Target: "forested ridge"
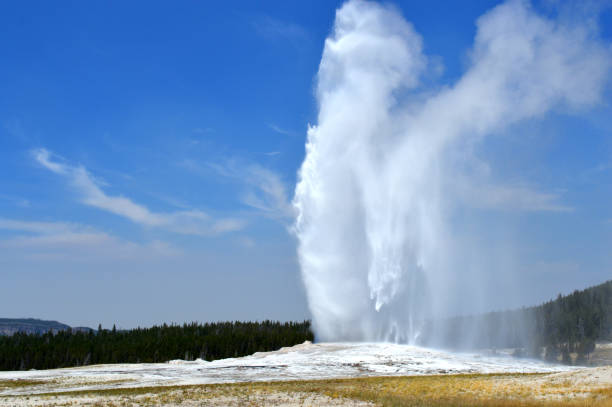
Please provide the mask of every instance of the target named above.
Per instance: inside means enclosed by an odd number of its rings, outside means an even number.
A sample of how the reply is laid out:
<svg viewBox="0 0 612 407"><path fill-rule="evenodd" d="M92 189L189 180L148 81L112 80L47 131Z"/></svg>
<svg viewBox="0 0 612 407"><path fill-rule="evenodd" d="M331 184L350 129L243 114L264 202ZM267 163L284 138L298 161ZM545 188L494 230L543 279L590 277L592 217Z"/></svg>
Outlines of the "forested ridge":
<svg viewBox="0 0 612 407"><path fill-rule="evenodd" d="M88 331L67 329L57 332L52 331L42 334L17 333L9 336L0 336L0 370L42 369L108 363L164 362L174 359L192 360L199 358L210 361L223 358L244 356L260 351L269 351L314 340L310 322L229 322L157 326L129 330L101 329ZM594 349L596 341L612 341L612 280L600 285L562 296L538 306L472 316L466 316L427 322L420 338L422 344L450 348L513 348L515 355L541 358L568 363L583 363Z"/></svg>
<svg viewBox="0 0 612 407"><path fill-rule="evenodd" d="M480 315L451 318L440 323L433 322L426 328L422 339L440 346L462 348L514 348L516 356L526 356L570 363L570 354L575 354L576 362L583 362L594 349L596 341L612 341L612 280L602 284L569 294L565 296L560 295L555 299L538 306L509 311L495 312Z"/></svg>
<svg viewBox="0 0 612 407"><path fill-rule="evenodd" d="M193 360L199 358L210 361L223 358L244 356L260 351L269 351L313 340L309 321L297 322L282 322L264 321L262 322L230 322L157 326L129 330L101 329L97 331L83 332L68 330L38 334L17 333L11 336L0 336L0 370L44 369L107 363L125 363L164 362L175 359Z"/></svg>
<svg viewBox="0 0 612 407"><path fill-rule="evenodd" d="M27 333L31 334L35 333L40 334L50 331L56 332L71 328L67 325L56 321L48 321L30 318L0 318L0 335L12 335L19 332Z"/></svg>

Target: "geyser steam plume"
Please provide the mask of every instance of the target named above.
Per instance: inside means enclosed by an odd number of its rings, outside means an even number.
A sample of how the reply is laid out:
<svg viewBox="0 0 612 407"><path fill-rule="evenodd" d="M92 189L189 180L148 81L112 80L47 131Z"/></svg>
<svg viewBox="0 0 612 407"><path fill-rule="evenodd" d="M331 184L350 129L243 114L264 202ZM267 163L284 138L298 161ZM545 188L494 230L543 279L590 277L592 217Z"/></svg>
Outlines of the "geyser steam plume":
<svg viewBox="0 0 612 407"><path fill-rule="evenodd" d="M573 22L563 23L537 15L526 1L510 1L493 9L477 21L477 31L467 70L453 86L424 90L421 78L431 78L428 58L423 54L421 38L395 8L358 0L350 0L337 11L333 32L325 43L317 80L318 124L309 128L305 155L293 201L298 213L295 228L299 243L298 254L316 334L319 340L412 341L419 332L419 321L443 308L446 296L463 267L457 257L449 217L461 203L461 185L470 179L469 164L459 162L452 153L461 145L472 144L519 121L537 117L556 107L574 111L599 102L611 64L610 47L603 44L590 25Z"/></svg>

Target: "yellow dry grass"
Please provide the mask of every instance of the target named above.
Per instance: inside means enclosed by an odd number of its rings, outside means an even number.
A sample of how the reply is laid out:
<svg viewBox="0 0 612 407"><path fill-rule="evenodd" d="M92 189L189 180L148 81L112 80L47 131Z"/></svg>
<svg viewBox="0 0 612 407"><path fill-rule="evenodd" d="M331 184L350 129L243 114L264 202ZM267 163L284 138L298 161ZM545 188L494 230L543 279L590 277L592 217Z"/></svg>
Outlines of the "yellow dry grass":
<svg viewBox="0 0 612 407"><path fill-rule="evenodd" d="M49 383L48 381L38 380L17 379L15 380L6 380L0 381L0 390L15 388L28 387L39 385L45 385Z"/></svg>
<svg viewBox="0 0 612 407"><path fill-rule="evenodd" d="M145 405L245 405L249 406L270 405L277 395L292 395L295 405L303 405L313 394L326 396L325 400L345 400L340 405L347 405L345 401L358 400L380 406L458 407L463 406L488 407L507 407L511 406L532 407L550 406L557 407L612 407L612 387L576 384L571 379L553 380L550 375L538 374L476 374L472 375L449 375L394 377L380 377L330 380L242 383L227 384L122 388L54 393L30 396L41 403L20 403L26 396L0 397L0 405L39 405L83 405L100 406Z"/></svg>

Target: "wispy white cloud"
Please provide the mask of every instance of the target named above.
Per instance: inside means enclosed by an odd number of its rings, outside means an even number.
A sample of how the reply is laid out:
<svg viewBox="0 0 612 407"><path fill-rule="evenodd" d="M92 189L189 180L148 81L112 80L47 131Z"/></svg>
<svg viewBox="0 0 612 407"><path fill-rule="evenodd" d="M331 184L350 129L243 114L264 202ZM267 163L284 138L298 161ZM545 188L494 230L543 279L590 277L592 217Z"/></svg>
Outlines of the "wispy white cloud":
<svg viewBox="0 0 612 407"><path fill-rule="evenodd" d="M32 151L34 158L42 165L46 168L56 173L61 174L67 174L67 166L63 164L51 161L51 153L47 150L42 148L40 149L36 149Z"/></svg>
<svg viewBox="0 0 612 407"><path fill-rule="evenodd" d="M53 159L52 154L44 149L33 150L33 155L37 162L47 169L68 179L71 185L80 196L80 200L83 204L103 210L128 219L133 222L144 226L162 228L176 233L198 235L208 235L239 230L245 226L244 220L230 218L222 219L214 219L207 214L199 210L179 211L167 213L150 211L146 206L136 203L125 196L111 196L105 193L101 187L101 183L97 180L82 166L73 166Z"/></svg>
<svg viewBox="0 0 612 407"><path fill-rule="evenodd" d="M44 235L66 233L84 229L84 227L76 224L57 222L24 221L2 218L0 218L0 230L7 230L12 231L34 233Z"/></svg>
<svg viewBox="0 0 612 407"><path fill-rule="evenodd" d="M562 203L560 194L546 192L542 192L525 185L497 185L488 184L477 186L471 185L462 191L463 201L473 207L485 209L496 209L526 211L571 212L573 208Z"/></svg>
<svg viewBox="0 0 612 407"><path fill-rule="evenodd" d="M29 207L32 205L31 204L30 200L21 197L10 195L4 194L0 194L0 200L2 200L10 202L15 205L21 207Z"/></svg>
<svg viewBox="0 0 612 407"><path fill-rule="evenodd" d="M294 214L289 198L289 188L279 173L254 163L244 163L235 159L219 162L208 162L203 165L191 160L185 160L179 164L192 172L202 175L210 174L211 170L217 175L231 179L241 184L244 189L241 199L243 204L262 212L268 216L281 219L292 218Z"/></svg>
<svg viewBox="0 0 612 407"><path fill-rule="evenodd" d="M282 20L265 15L257 17L252 20L252 25L256 33L269 40L276 40L280 39L290 41L293 45L298 46L302 42L309 39L309 35L307 30L299 24L292 22Z"/></svg>
<svg viewBox="0 0 612 407"><path fill-rule="evenodd" d="M488 165L472 157L471 161L472 167L467 173L456 172L452 179L447 180L446 188L456 196L459 203L468 207L480 209L534 212L570 212L574 210L572 207L562 202L562 192L555 192L543 191L525 182L515 183L505 183L499 180L492 179Z"/></svg>
<svg viewBox="0 0 612 407"><path fill-rule="evenodd" d="M283 135L292 137L296 136L296 132L280 127L275 124L271 123L267 126L275 132L280 134Z"/></svg>
<svg viewBox="0 0 612 407"><path fill-rule="evenodd" d="M278 174L270 170L257 165L251 165L243 171L243 176L245 176L245 180L251 187L244 197L243 202L252 207L258 209L267 213L284 217L293 217L293 209L289 201L287 190L286 186Z"/></svg>
<svg viewBox="0 0 612 407"><path fill-rule="evenodd" d="M445 163L453 175L442 180L444 188L458 205L477 209L532 212L571 212L575 209L563 201L564 190L551 188L545 189L531 182L519 180L509 181L504 179L494 172L490 164L480 159L471 149L470 142L468 146L462 145L455 145L453 154L448 157Z"/></svg>
<svg viewBox="0 0 612 407"><path fill-rule="evenodd" d="M87 260L91 255L127 258L139 258L155 256L167 257L179 254L180 250L165 242L156 240L148 243L141 244L127 241L100 231L88 226L73 223L59 222L28 221L0 218L0 230L15 232L6 237L0 239L0 250L9 251L14 255L21 253L33 258Z"/></svg>

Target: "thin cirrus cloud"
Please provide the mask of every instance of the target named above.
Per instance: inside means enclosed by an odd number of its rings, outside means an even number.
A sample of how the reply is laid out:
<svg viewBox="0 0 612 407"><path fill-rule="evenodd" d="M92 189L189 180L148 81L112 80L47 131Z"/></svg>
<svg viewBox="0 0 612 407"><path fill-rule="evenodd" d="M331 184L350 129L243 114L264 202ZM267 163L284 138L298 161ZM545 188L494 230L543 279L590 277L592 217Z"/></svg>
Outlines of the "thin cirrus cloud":
<svg viewBox="0 0 612 407"><path fill-rule="evenodd" d="M240 219L231 218L215 219L200 210L195 210L168 212L153 212L145 206L134 202L130 199L123 196L110 196L103 191L98 181L82 166L74 166L54 160L51 152L43 148L32 151L32 153L36 161L45 168L66 178L72 187L79 195L79 199L83 204L103 210L125 218L137 224L147 227L154 227L181 234L206 236L239 230L245 226L245 222Z"/></svg>
<svg viewBox="0 0 612 407"><path fill-rule="evenodd" d="M73 223L55 222L40 222L24 221L2 218L0 218L0 230L4 230L31 233L43 235L51 235L65 233L77 230L81 230L84 228Z"/></svg>
<svg viewBox="0 0 612 407"><path fill-rule="evenodd" d="M260 166L250 166L247 170L247 175L246 179L249 184L254 187L243 196L243 202L252 207L268 213L290 218L293 216L293 210L288 199L287 188L278 175L274 172Z"/></svg>
<svg viewBox="0 0 612 407"><path fill-rule="evenodd" d="M61 260L65 259L89 261L93 256L97 259L137 259L148 258L152 256L163 257L173 256L181 252L178 249L162 241L154 241L142 244L126 241L91 227L74 223L54 222L28 221L0 218L0 231L8 231L11 235L0 240L0 252L4 258L14 256L20 258L54 260Z"/></svg>
<svg viewBox="0 0 612 407"><path fill-rule="evenodd" d="M31 204L29 200L21 197L10 195L4 194L0 194L0 201L6 201L11 203L16 206L23 207L29 207Z"/></svg>
<svg viewBox="0 0 612 407"><path fill-rule="evenodd" d="M560 193L539 190L526 183L505 184L495 180L485 174L472 174L468 176L457 173L452 181L446 184L447 189L456 195L458 205L463 205L469 208L489 210L536 212L573 212L574 208L562 202Z"/></svg>
<svg viewBox="0 0 612 407"><path fill-rule="evenodd" d="M243 204L269 217L281 220L293 219L294 213L289 198L289 187L278 173L255 163L246 163L236 159L230 159L223 161L200 163L187 159L179 163L180 166L193 173L202 176L210 176L211 172L218 176L232 180L240 184L243 190L240 200Z"/></svg>
<svg viewBox="0 0 612 407"><path fill-rule="evenodd" d="M309 39L309 33L305 28L293 22L281 20L265 15L263 16L258 16L252 20L251 24L257 34L268 40L287 40L295 46L298 46Z"/></svg>
<svg viewBox="0 0 612 407"><path fill-rule="evenodd" d="M504 185L485 185L478 188L473 186L462 191L464 193L463 197L467 203L476 208L485 209L517 210L531 212L572 212L574 209L570 206L560 203L560 194L538 191L523 185L512 186Z"/></svg>
<svg viewBox="0 0 612 407"><path fill-rule="evenodd" d="M268 127L275 132L282 135L289 136L291 137L296 136L296 132L280 127L277 125L273 123L270 124L268 124Z"/></svg>
<svg viewBox="0 0 612 407"><path fill-rule="evenodd" d="M28 221L0 218L0 229L18 234L0 241L0 247L17 249L21 248L56 249L64 247L64 248L85 247L95 245L97 246L113 239L111 236L87 226L72 223L62 222L52 222Z"/></svg>
<svg viewBox="0 0 612 407"><path fill-rule="evenodd" d="M242 196L242 203L275 218L282 219L289 219L294 217L293 208L289 200L288 188L282 179L280 175L273 171L257 164L241 164L235 160L231 160L224 163L207 163L208 167L212 169L219 175L241 181L245 186L245 191Z"/></svg>

